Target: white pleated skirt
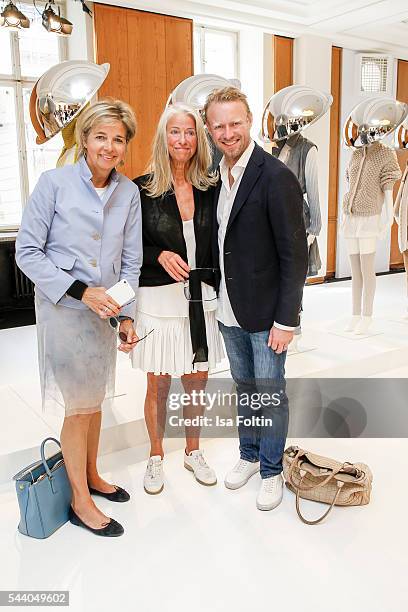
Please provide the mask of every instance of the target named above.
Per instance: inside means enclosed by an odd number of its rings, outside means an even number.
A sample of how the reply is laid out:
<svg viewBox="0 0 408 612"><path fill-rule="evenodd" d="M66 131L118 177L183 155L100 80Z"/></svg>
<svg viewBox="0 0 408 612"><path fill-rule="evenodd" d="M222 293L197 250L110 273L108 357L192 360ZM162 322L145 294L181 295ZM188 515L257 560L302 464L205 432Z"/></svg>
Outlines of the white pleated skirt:
<svg viewBox="0 0 408 612"><path fill-rule="evenodd" d="M75 309L54 304L36 295L35 303L37 327L38 351L43 410L48 410L59 415L65 412L65 416L94 413L100 410L103 402L112 400L114 395L117 348L117 337L106 320L102 320L90 309Z"/></svg>
<svg viewBox="0 0 408 612"><path fill-rule="evenodd" d="M173 376L179 376L194 372L213 369L225 356L222 340L215 314L215 310L204 312L206 328L208 351L208 362L192 365L193 353L190 332L189 317L159 317L140 312L136 313L135 327L137 335L140 339L153 329L154 331L144 340L139 343L131 353L132 366L145 372L152 372L157 375L162 374L169 374Z"/></svg>

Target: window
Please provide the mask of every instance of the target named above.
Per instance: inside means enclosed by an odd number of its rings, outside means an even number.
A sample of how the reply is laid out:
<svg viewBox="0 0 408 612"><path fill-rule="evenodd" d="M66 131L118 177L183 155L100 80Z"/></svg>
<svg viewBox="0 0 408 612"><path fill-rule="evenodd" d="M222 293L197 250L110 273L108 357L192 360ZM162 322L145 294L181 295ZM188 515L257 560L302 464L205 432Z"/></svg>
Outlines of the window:
<svg viewBox="0 0 408 612"><path fill-rule="evenodd" d="M381 57L363 56L361 59L361 92L373 92L378 93L387 91L388 61L388 57Z"/></svg>
<svg viewBox="0 0 408 612"><path fill-rule="evenodd" d="M62 147L62 139L59 135L43 145L36 145L36 135L29 117L29 103L31 91L38 78L50 67L65 58L64 41L56 35L47 32L41 25L41 17L32 4L19 2L19 8L31 21L30 29L12 32L0 27L0 230L18 228L21 218L23 207L41 172L55 166ZM36 1L40 12L45 5Z"/></svg>
<svg viewBox="0 0 408 612"><path fill-rule="evenodd" d="M195 73L213 73L228 78L238 78L238 36L237 32L218 30L202 26L195 28L194 47L194 59Z"/></svg>

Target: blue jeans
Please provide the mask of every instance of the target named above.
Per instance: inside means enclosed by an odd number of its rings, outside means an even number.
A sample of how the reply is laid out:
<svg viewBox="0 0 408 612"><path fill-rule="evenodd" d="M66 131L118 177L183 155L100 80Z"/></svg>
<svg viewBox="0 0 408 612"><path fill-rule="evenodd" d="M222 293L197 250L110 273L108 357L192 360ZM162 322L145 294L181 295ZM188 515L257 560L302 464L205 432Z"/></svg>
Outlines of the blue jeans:
<svg viewBox="0 0 408 612"><path fill-rule="evenodd" d="M240 442L240 458L252 462L260 461L260 471L262 479L282 473L282 458L285 446L288 428L289 413L286 393L285 370L286 351L276 354L267 344L270 330L260 332L250 333L239 327L228 327L219 322L219 327L223 336L229 360L232 377L237 386L238 402L238 414L241 419L238 427ZM254 416L272 420L272 425L246 425L242 423L242 419L250 419ZM258 407L260 401L253 401L251 407L248 402L248 396L258 400L261 393L270 398L274 397L275 401L266 401L259 409L254 410L253 406Z"/></svg>

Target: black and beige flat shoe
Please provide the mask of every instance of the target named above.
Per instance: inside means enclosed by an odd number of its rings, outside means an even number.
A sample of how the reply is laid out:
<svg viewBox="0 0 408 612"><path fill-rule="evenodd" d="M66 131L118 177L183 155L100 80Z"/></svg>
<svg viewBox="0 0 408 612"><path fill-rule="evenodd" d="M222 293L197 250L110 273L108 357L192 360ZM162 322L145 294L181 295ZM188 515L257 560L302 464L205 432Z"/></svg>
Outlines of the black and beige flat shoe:
<svg viewBox="0 0 408 612"><path fill-rule="evenodd" d="M72 524L82 527L90 531L96 535L107 537L117 537L123 535L124 529L122 525L115 520L111 518L109 522L101 528L97 529L92 528L82 521L72 508L70 505L69 514L69 519Z"/></svg>
<svg viewBox="0 0 408 612"><path fill-rule="evenodd" d="M113 502L118 502L122 503L130 500L130 496L128 492L119 486L113 485L115 487L116 491L109 493L102 492L89 487L90 494L100 496L105 498Z"/></svg>

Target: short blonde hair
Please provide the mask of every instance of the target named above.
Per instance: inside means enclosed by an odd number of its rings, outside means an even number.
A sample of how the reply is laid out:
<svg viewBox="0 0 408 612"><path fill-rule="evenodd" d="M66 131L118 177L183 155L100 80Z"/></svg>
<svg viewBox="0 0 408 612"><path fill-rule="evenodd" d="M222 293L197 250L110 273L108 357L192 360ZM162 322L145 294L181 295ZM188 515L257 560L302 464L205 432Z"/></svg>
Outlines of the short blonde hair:
<svg viewBox="0 0 408 612"><path fill-rule="evenodd" d="M211 159L211 152L204 124L198 112L191 107L181 104L175 104L166 108L160 118L153 143L152 155L147 170L150 176L145 183L144 187L150 197L159 197L173 189L173 180L167 141L167 125L170 118L177 114L183 113L191 117L195 123L197 139L197 149L190 161L186 173L186 180L199 190L206 190L217 183L217 175L210 173Z"/></svg>
<svg viewBox="0 0 408 612"><path fill-rule="evenodd" d="M214 103L220 103L233 102L238 101L243 103L249 116L251 113L247 98L245 94L237 88L232 86L228 86L214 91L207 97L203 110L206 123L207 121L207 114L209 106Z"/></svg>
<svg viewBox="0 0 408 612"><path fill-rule="evenodd" d="M124 126L126 130L126 141L128 142L135 136L136 130L136 119L133 109L126 103L120 100L110 98L106 98L92 104L84 109L77 119L75 135L78 148L78 157L84 154L84 146L89 134L94 127L99 124L109 124L115 121L121 122Z"/></svg>

